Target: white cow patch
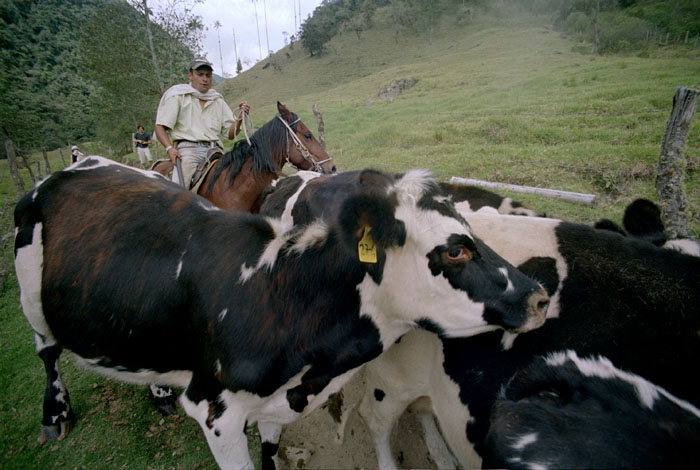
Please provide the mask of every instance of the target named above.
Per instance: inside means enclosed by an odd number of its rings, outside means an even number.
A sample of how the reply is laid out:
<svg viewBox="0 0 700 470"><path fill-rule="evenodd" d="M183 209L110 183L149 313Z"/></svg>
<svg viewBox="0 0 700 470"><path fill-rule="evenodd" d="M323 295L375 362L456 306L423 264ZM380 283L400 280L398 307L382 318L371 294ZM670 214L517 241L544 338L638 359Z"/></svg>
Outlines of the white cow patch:
<svg viewBox="0 0 700 470"><path fill-rule="evenodd" d="M506 214L524 216L537 217L538 215L534 210L528 209L524 207L517 207L517 208L513 206L513 200L509 197L505 197L502 202L497 211L502 214Z"/></svg>
<svg viewBox="0 0 700 470"><path fill-rule="evenodd" d="M223 321L223 320L228 312L228 308L224 308L220 313L218 317L219 321Z"/></svg>
<svg viewBox="0 0 700 470"><path fill-rule="evenodd" d="M158 398L165 398L173 395L172 389L160 387L154 384L149 384L149 388L153 397Z"/></svg>
<svg viewBox="0 0 700 470"><path fill-rule="evenodd" d="M328 238L328 228L326 224L321 221L317 221L307 227L306 229L298 238L294 244L290 249L291 252L302 253L311 247L322 243Z"/></svg>
<svg viewBox="0 0 700 470"><path fill-rule="evenodd" d="M400 179L395 183L395 187L398 191L399 199L402 204L407 204L414 205L420 197L421 197L427 192L429 183L432 179L430 172L425 169L417 169L409 171Z"/></svg>
<svg viewBox="0 0 700 470"><path fill-rule="evenodd" d="M187 250L183 250L177 265L175 279L179 279L183 266L184 262L184 258L187 252Z"/></svg>
<svg viewBox="0 0 700 470"><path fill-rule="evenodd" d="M547 465L535 462L525 462L525 465L531 470L548 470L549 467Z"/></svg>
<svg viewBox="0 0 700 470"><path fill-rule="evenodd" d="M212 204L204 201L198 201L199 206L205 210L211 212L216 212L224 210Z"/></svg>
<svg viewBox="0 0 700 470"><path fill-rule="evenodd" d="M467 200L456 203L455 204L455 209L461 213L468 212L470 213L473 212L470 205L468 201L465 201Z"/></svg>
<svg viewBox="0 0 700 470"><path fill-rule="evenodd" d="M514 286L508 275L508 270L503 267L498 269L499 272L503 275L507 282L507 286L504 292L505 293L513 292L514 290Z"/></svg>
<svg viewBox="0 0 700 470"><path fill-rule="evenodd" d="M175 387L186 388L192 377L192 372L185 370L176 370L163 373L148 369L141 369L137 371L127 371L115 368L106 367L99 365L99 359L85 358L74 353L70 352L76 362L83 367L114 379L130 383L145 385L149 385L155 383Z"/></svg>
<svg viewBox="0 0 700 470"><path fill-rule="evenodd" d="M320 173L309 171L299 171L296 176L300 177L303 181L303 182L294 194L288 199L280 219L285 223L290 225L293 223L292 212L293 208L297 201L300 194L306 187L309 181L310 181L321 176Z"/></svg>
<svg viewBox="0 0 700 470"><path fill-rule="evenodd" d="M575 351L569 351L553 353L547 356L546 363L552 366L562 366L568 361L572 361L583 375L591 377L609 378L613 378L625 381L635 387L641 403L649 409L653 409L654 402L662 395L680 407L700 418L700 410L691 404L674 396L661 387L651 383L639 376L616 368L609 359L599 356L593 359L583 358L579 358Z"/></svg>
<svg viewBox="0 0 700 470"><path fill-rule="evenodd" d="M43 306L41 299L41 291L43 267L43 252L42 233L43 227L41 223L36 223L33 229L32 243L17 250L15 258L15 265L18 282L21 287L20 292L20 300L24 314L35 333L35 345L37 352L56 343L52 333L44 317ZM15 229L15 238L19 230Z"/></svg>
<svg viewBox="0 0 700 470"><path fill-rule="evenodd" d="M524 435L523 435L518 438L517 439L512 446L513 449L518 450L522 450L527 446L537 442L537 433L529 433Z"/></svg>
<svg viewBox="0 0 700 470"><path fill-rule="evenodd" d="M241 265L241 274L239 279L239 283L243 284L249 280L257 270L257 267L251 267L247 266L245 263Z"/></svg>
<svg viewBox="0 0 700 470"><path fill-rule="evenodd" d="M675 250L685 254L697 257L700 257L700 243L694 240L690 239L673 239L675 240L670 240L663 245L663 248Z"/></svg>
<svg viewBox="0 0 700 470"><path fill-rule="evenodd" d="M249 266L244 263L241 266L241 275L239 279L239 284L245 284L257 271L267 267L269 269L273 267L279 255L279 251L289 240L292 235L291 233L287 233L291 226L290 224L284 222L280 219L266 217L266 220L273 231L274 237L266 246L263 251L255 266Z"/></svg>
<svg viewBox="0 0 700 470"><path fill-rule="evenodd" d="M167 179L161 174L155 171L147 170L135 167L132 167L99 155L88 155L80 161L72 164L64 169L63 171L88 171L96 168L105 167L118 167L139 173L151 179Z"/></svg>
<svg viewBox="0 0 700 470"><path fill-rule="evenodd" d="M513 345L515 340L520 335L517 333L513 333L506 331L504 331L504 332L501 339L501 348L505 351L511 349Z"/></svg>

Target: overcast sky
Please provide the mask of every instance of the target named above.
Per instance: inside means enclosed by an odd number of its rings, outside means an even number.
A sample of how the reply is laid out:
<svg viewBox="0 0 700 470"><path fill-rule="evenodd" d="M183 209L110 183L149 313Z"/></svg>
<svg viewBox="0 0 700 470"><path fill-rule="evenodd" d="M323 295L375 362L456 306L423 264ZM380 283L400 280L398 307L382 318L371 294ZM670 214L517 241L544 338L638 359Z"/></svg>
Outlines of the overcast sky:
<svg viewBox="0 0 700 470"><path fill-rule="evenodd" d="M287 37L298 32L300 28L300 16L302 23L322 1L319 0L248 0L205 0L205 3L195 5L193 12L201 17L206 28L204 40L204 47L207 57L214 65L214 73L222 75L222 56L223 60L223 71L230 76L234 76L236 68L236 53L234 49L234 29L237 53L245 70L267 56L268 49L276 52L285 45L283 32L287 32ZM219 52L219 43L214 23L218 20L221 24L219 31L221 42L221 58ZM258 28L256 30L256 9Z"/></svg>

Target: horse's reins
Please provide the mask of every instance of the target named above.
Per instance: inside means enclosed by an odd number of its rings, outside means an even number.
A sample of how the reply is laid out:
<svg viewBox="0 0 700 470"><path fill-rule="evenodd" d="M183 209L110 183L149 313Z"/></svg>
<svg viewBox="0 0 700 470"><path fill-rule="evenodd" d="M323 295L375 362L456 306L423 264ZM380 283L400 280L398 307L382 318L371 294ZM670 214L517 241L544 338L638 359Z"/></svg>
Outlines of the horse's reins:
<svg viewBox="0 0 700 470"><path fill-rule="evenodd" d="M241 111L239 116L242 121L242 126L246 140L249 146L252 145L248 135L246 124L246 120L247 114L241 107Z"/></svg>
<svg viewBox="0 0 700 470"><path fill-rule="evenodd" d="M292 129L291 126L300 121L300 117L291 123L287 123L279 114L277 117L286 127L293 141L295 146L305 160L312 164L313 170L319 173L324 173L322 166L322 164L332 160L330 156L325 160L319 162L314 159L311 154ZM289 140L286 147L288 147L286 161L291 163L290 159Z"/></svg>

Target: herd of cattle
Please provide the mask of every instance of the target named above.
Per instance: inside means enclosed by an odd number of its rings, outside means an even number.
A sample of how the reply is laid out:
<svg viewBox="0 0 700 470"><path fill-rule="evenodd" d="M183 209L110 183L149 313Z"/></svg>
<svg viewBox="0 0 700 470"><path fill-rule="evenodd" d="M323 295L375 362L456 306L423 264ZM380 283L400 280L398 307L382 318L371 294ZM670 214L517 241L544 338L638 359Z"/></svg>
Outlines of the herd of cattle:
<svg viewBox="0 0 700 470"><path fill-rule="evenodd" d="M545 217L488 191L439 184L422 169L394 175L368 170L324 176L306 171L280 180L268 190L259 215L224 211L156 175L92 156L46 178L16 205L15 263L23 310L35 333L36 349L48 373L39 441L63 438L75 421L57 362L65 347L85 366L119 380L184 389L179 401L186 413L199 423L219 467L226 469L254 468L247 449L246 425L257 421L263 443L263 468L272 467L282 425L308 414L340 389L363 366L368 387L356 408L372 434L380 468L398 468L388 438L400 414L416 400L425 403L427 443L438 468L587 468L691 466L700 440L700 390L692 379L700 357L700 257L666 248L658 216L644 201L629 207L622 228L609 221L596 228Z"/></svg>

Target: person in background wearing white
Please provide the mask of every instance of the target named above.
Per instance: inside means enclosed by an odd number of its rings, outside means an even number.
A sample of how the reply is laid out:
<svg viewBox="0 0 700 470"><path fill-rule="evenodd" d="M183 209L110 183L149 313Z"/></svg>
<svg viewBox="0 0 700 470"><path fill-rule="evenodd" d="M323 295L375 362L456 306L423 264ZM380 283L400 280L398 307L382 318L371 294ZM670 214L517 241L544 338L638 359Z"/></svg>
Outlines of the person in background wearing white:
<svg viewBox="0 0 700 470"><path fill-rule="evenodd" d="M85 156L79 149L77 145L73 145L71 148L71 164L82 160Z"/></svg>

